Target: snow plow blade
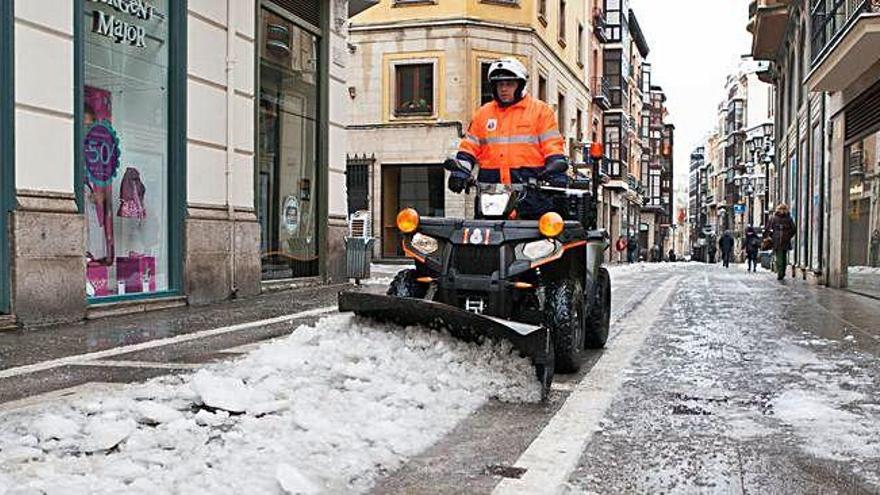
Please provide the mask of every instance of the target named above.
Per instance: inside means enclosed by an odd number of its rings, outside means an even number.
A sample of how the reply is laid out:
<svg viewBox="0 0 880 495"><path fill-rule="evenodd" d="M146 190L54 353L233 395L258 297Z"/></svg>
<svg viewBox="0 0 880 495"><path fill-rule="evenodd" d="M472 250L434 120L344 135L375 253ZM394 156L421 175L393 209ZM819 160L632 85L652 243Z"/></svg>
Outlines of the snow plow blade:
<svg viewBox="0 0 880 495"><path fill-rule="evenodd" d="M385 322L391 322L404 326L419 326L448 331L453 337L463 341L481 343L488 339L494 341L509 341L523 356L531 358L540 375L546 367L552 376L553 352L549 329L478 314L437 302L411 298L403 298L366 292L348 291L339 293L338 302L340 312L353 312L357 315Z"/></svg>

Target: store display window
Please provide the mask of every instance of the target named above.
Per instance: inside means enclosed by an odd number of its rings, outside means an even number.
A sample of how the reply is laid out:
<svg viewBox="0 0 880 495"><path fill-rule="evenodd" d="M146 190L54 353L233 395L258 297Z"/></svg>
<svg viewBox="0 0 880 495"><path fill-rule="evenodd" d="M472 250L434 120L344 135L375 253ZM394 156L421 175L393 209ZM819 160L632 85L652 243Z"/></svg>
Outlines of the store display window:
<svg viewBox="0 0 880 495"><path fill-rule="evenodd" d="M86 291L89 298L98 298L163 292L169 290L169 42L169 0L133 0L126 2L99 0L83 0L83 26L82 157L82 202L87 232L85 256L87 260Z"/></svg>

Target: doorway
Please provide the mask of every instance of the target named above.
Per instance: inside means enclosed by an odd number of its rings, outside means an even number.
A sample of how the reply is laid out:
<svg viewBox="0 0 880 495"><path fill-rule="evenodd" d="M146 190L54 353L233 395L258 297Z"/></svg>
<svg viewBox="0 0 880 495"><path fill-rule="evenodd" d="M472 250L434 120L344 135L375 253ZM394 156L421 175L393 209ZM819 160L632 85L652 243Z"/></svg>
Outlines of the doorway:
<svg viewBox="0 0 880 495"><path fill-rule="evenodd" d="M404 208L414 208L422 216L445 217L445 202L444 171L441 164L434 165L382 165L382 258L396 258L404 256L401 244L401 239L396 224L396 218L399 211Z"/></svg>

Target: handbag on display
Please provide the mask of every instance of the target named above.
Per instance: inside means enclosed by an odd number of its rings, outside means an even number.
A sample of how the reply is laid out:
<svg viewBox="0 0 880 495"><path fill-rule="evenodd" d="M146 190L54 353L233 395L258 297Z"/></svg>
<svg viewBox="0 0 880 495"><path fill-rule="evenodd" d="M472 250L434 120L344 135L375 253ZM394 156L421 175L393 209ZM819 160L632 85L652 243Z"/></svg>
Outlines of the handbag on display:
<svg viewBox="0 0 880 495"><path fill-rule="evenodd" d="M147 256L134 252L130 252L128 257L118 257L116 260L116 269L117 281L124 286L125 293L156 292L156 259L152 256Z"/></svg>

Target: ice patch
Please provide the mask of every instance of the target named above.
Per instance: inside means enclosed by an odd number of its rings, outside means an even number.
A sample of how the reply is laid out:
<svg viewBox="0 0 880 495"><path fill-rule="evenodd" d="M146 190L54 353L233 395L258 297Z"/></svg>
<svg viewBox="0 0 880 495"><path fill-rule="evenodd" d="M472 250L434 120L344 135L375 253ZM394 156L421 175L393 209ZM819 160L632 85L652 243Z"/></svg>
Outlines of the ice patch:
<svg viewBox="0 0 880 495"><path fill-rule="evenodd" d="M841 408L843 403L830 401L827 395L798 389L785 391L772 402L776 417L793 427L797 433L806 443L803 448L817 457L843 461L871 458L880 458L880 434L867 418Z"/></svg>

